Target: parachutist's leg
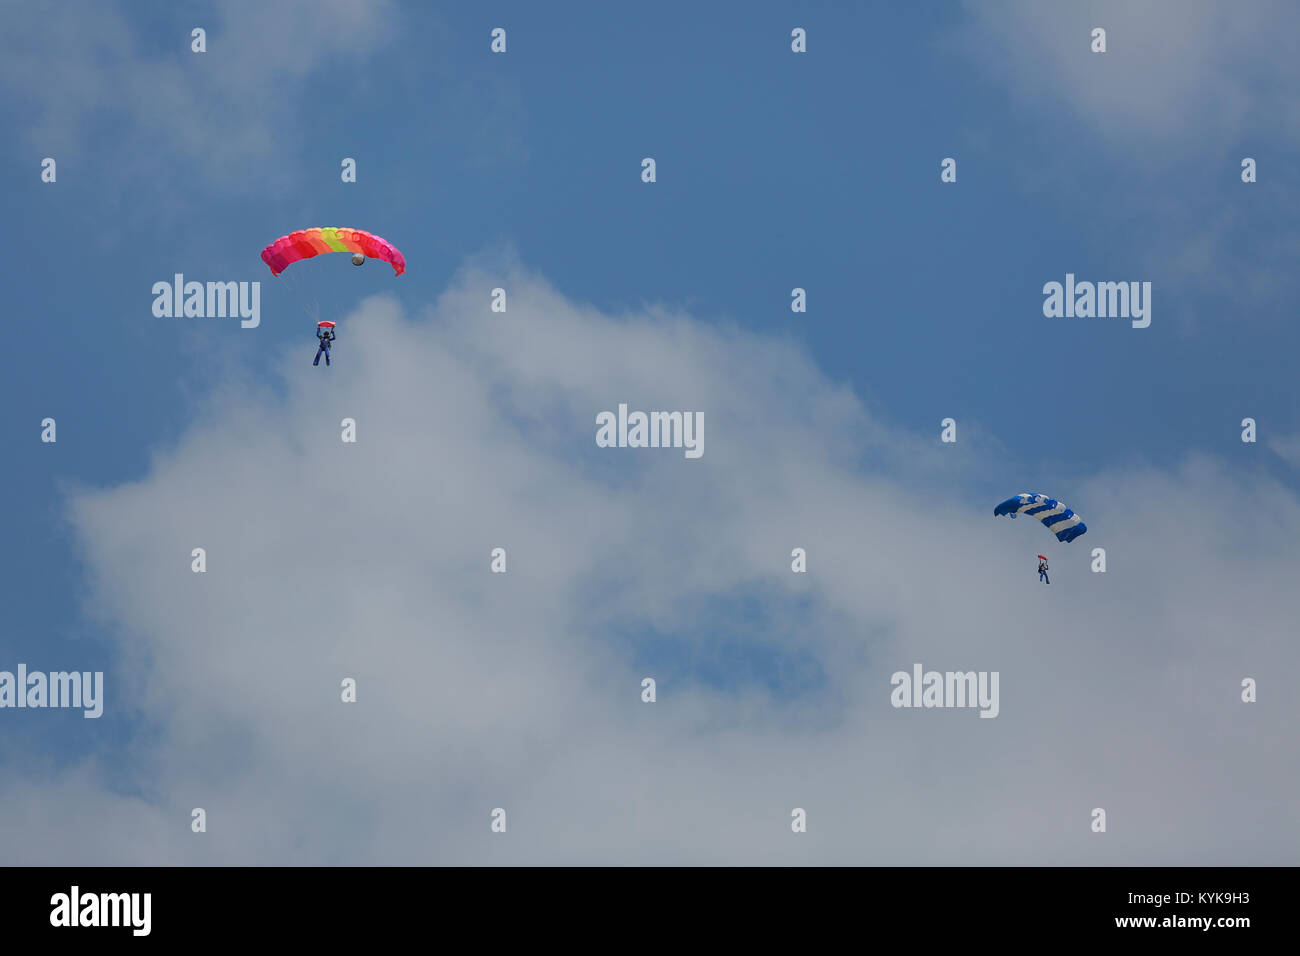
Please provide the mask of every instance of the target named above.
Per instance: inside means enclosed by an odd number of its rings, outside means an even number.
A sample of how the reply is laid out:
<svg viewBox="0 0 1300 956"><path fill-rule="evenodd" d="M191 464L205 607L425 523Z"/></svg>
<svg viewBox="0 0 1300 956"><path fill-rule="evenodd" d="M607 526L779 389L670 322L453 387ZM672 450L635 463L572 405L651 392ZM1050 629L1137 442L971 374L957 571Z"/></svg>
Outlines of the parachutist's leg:
<svg viewBox="0 0 1300 956"><path fill-rule="evenodd" d="M319 365L320 358L323 350L318 348L313 364L315 366Z"/></svg>
<svg viewBox="0 0 1300 956"><path fill-rule="evenodd" d="M325 359L327 367L330 366L330 353L327 351L325 354Z"/></svg>

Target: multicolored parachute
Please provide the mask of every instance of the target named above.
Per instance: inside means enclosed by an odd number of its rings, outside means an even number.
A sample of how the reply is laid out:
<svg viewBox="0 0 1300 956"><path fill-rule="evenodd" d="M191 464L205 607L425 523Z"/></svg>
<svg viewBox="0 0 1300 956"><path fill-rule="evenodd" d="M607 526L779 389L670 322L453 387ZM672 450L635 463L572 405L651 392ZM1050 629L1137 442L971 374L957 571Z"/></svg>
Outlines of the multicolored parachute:
<svg viewBox="0 0 1300 956"><path fill-rule="evenodd" d="M278 275L294 262L326 253L337 252L360 253L369 258L381 259L392 265L397 276L405 272L405 259L399 250L385 239L364 231L345 227L316 227L293 232L276 240L262 251L261 256L274 275Z"/></svg>
<svg viewBox="0 0 1300 956"><path fill-rule="evenodd" d="M1037 518L1063 543L1068 542L1082 535L1087 531L1087 527L1079 516L1063 504L1044 495L1033 493L1022 493L1000 503L994 510L995 517L1008 514L1014 519L1018 513Z"/></svg>

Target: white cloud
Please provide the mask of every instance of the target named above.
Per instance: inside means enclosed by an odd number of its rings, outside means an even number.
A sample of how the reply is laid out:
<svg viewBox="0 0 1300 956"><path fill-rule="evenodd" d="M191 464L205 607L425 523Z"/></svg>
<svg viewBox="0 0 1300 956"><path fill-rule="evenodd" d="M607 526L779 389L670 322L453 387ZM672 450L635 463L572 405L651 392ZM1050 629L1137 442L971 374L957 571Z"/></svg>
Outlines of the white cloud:
<svg viewBox="0 0 1300 956"><path fill-rule="evenodd" d="M1066 214L1105 224L1095 245L1096 255L1111 259L1132 234L1145 237L1127 253L1132 265L1183 300L1174 320L1185 330L1202 310L1205 322L1220 323L1229 308L1236 323L1266 323L1291 301L1297 195L1284 164L1300 145L1300 73L1294 67L1300 7L1282 0L1236 3L1219 0L1095 0L1079 3L1045 3L1038 0L966 1L964 22L946 34L940 44L1007 93L1039 144L1002 154L1027 193L1056 195L1072 207ZM1240 162L1249 155L1258 162L1258 184L1242 185ZM1091 53L1091 33L1098 27L1107 30L1107 53ZM1106 189L1098 188L1098 169L1109 172Z"/></svg>
<svg viewBox="0 0 1300 956"><path fill-rule="evenodd" d="M962 489L993 464L969 458L946 473L925 457L948 452L870 420L856 399L790 346L665 311L613 318L567 300L538 278L512 266L508 275L471 269L417 322L387 299L369 299L345 322L333 369L312 368L299 350L285 356L283 398L253 383L234 383L138 483L78 495L71 509L95 583L93 608L119 628L122 671L110 675L108 707L125 707L132 692L150 729L114 767L146 796L115 793L97 762L0 782L0 817L12 822L5 855L12 862L140 863L443 862L1297 863L1295 697L1283 683L1300 663L1292 632L1300 507L1288 490L1197 460L1177 472L1100 474L1062 490L1091 522L1087 537L1061 547L1037 523L999 519ZM683 658L712 662L721 634L741 632L778 655L809 654L823 682L793 693L666 679ZM594 448L594 415L619 403L706 412L706 455ZM891 709L889 675L917 661L939 669L1000 670L1002 715ZM676 660L658 660L637 639L649 629L681 640ZM1054 584L1037 584L1032 555L1049 544ZM787 825L793 806L810 811L811 832L796 838ZM488 813L498 805L510 812L508 836L488 833ZM640 677L660 676L659 703L638 702ZM489 549L509 548L509 574L488 574ZM1238 702L1241 677L1261 680L1261 703ZM488 311L489 288L511 290L509 314ZM341 677L359 679L359 704L337 702ZM1110 572L1088 573L1090 547L1108 548ZM810 574L788 572L793 546L809 548ZM1108 808L1110 833L1088 833L1089 810ZM208 836L188 832L193 806L208 810ZM208 548L207 574L187 570L192 547ZM360 442L341 444L338 421L356 418Z"/></svg>
<svg viewBox="0 0 1300 956"><path fill-rule="evenodd" d="M1146 155L1161 166L1172 161L1168 148L1151 157L1147 152L1152 145L1193 147L1195 157L1230 146L1244 136L1300 138L1300 120L1292 106L1300 93L1300 78L1294 68L1294 35L1300 24L1300 10L1284 0L1262 0L1248 4L1208 0L1109 0L1072 4L1055 4L1024 0L990 3L967 1L967 21L953 39L1023 102L1049 108L1064 107L1134 161ZM1091 53L1091 32L1098 27L1107 30L1107 53Z"/></svg>
<svg viewBox="0 0 1300 956"><path fill-rule="evenodd" d="M1276 454L1289 464L1292 468L1300 469L1300 433L1271 439L1267 443L1268 447Z"/></svg>
<svg viewBox="0 0 1300 956"><path fill-rule="evenodd" d="M382 5L338 0L284 0L271 4L237 1L214 4L211 14L174 28L171 47L160 50L146 46L138 8L127 4L120 10L104 3L16 5L6 11L6 29L0 35L0 87L22 116L21 127L35 150L61 158L83 155L100 132L112 131L108 143L127 152L95 151L96 158L104 162L161 163L164 167L228 180L241 172L262 181L281 173L279 164L266 161L301 135L295 117L311 77L322 73L336 82L342 74L350 85L370 81L366 65L392 36L391 10ZM198 25L207 31L207 53L190 52L190 30Z"/></svg>

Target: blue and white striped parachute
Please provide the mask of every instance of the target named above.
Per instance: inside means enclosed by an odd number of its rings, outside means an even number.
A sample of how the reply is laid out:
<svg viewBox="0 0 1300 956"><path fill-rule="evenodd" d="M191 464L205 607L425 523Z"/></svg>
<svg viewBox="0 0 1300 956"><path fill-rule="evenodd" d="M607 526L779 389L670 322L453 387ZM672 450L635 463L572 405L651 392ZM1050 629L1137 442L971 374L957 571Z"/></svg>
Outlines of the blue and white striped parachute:
<svg viewBox="0 0 1300 956"><path fill-rule="evenodd" d="M1008 514L1013 518L1020 514L1038 518L1062 543L1069 542L1087 532L1087 527L1079 516L1063 504L1042 494L1030 493L1021 493L1002 502L994 510L995 517Z"/></svg>

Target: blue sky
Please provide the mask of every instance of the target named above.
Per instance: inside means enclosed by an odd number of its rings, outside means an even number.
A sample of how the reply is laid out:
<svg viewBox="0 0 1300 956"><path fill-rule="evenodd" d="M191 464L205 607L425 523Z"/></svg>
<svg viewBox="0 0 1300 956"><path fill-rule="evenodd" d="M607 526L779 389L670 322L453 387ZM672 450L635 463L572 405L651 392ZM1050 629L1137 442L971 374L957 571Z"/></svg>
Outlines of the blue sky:
<svg viewBox="0 0 1300 956"><path fill-rule="evenodd" d="M517 596L514 611L584 634L613 674L655 668L697 694L682 732L706 754L695 719L743 728L755 767L778 761L766 721L773 707L852 737L846 663L890 671L917 649L888 637L936 601L981 556L994 563L1051 543L1077 605L1037 605L1020 627L1110 620L1116 651L1142 641L1163 680L1179 659L1160 615L1199 579L1173 569L1187 562L1224 586L1225 627L1257 635L1260 653L1224 663L1228 683L1294 659L1268 623L1294 620L1253 561L1284 561L1300 471L1295 387L1298 133L1290 61L1298 13L1286 4L1116 4L1045 13L1033 4L24 4L0 45L8 369L1 384L8 497L0 667L132 669L140 706L112 708L97 722L73 713L4 712L0 766L48 766L29 791L72 807L111 794L148 829L167 805L189 806L190 769L175 760L217 710L189 713L165 665L184 635L155 630L166 596L184 593L188 579L138 591L128 578L159 574L171 558L188 575L188 543L162 539L183 520L318 531L336 569L364 565L385 537L347 552L349 513L359 529L387 528L393 449L337 475L328 458L293 457L311 428L375 400L392 438L420 442L431 504L410 488L409 521L478 557L495 539L517 540L518 572L551 561L548 613ZM621 402L686 409L706 399L718 466L619 458L617 477L601 476L590 417ZM274 279L257 256L262 246L301 226L347 224L389 237L406 255L409 271L398 279L381 263L303 262ZM1151 281L1154 318L1146 330L1119 320L1045 319L1041 286L1072 272L1082 279ZM262 321L155 319L150 286L181 271L187 279L262 282ZM997 501L1017 491L1044 491L1075 505L1093 530L1067 554L1047 536L993 521ZM249 582L230 582L224 603L173 608L202 640L215 613L264 630L291 662L313 655L286 618L240 617ZM793 545L864 521L835 574L772 589ZM583 546L620 597L547 551L574 530L559 518L649 511L646 524L597 534ZM327 591L348 607L348 572L320 568L274 593L286 603ZM334 368L313 369L312 303L341 324ZM1233 619L1241 595L1205 567L1216 562L1255 582L1258 620ZM664 555L658 591L611 541ZM1276 501L1275 524L1232 523L1231 501ZM1118 567L1103 586L1087 575L1087 545L1113 546ZM1126 843L1123 861L1179 859L1170 840ZM500 767L457 766L465 780L528 789ZM233 456L256 472L259 448L284 471L222 480ZM1026 649L971 641L1008 675ZM503 282L511 293L510 320L487 313L484 290ZM488 500L479 461L519 473ZM1033 839L988 849L980 859L1032 859ZM1032 568L1000 566L1003 594L1032 582ZM700 535L686 542L655 525L654 508ZM716 571L731 549L757 548L733 575ZM486 538L446 534L444 507ZM1088 30L1108 27L1110 52L1088 52ZM938 444L939 420L960 423L956 447ZM161 838L144 842L166 859L193 859ZM401 606L414 598L398 584L369 582ZM189 53L189 29L208 29L208 53ZM864 580L899 585L855 604ZM506 55L489 53L489 30L509 31ZM58 444L40 444L38 423L58 420ZM735 846L681 859L747 859ZM799 504L816 488L825 510L815 520ZM956 157L959 181L941 184L938 163ZM789 310L790 289L808 289L809 312ZM788 49L793 26L806 27L810 51ZM1242 184L1239 162L1259 161L1259 183ZM58 160L58 183L40 182L40 160ZM1240 442L1245 416L1259 421L1260 442ZM657 160L658 182L640 182L640 159ZM1196 779L1193 757L1161 779ZM358 160L358 182L344 184L339 162ZM506 394L494 418L472 404ZM1233 852L1207 838L1207 863ZM132 859L104 843L97 859ZM897 712L867 710L875 728ZM700 529L708 516L727 515L719 529Z"/></svg>

